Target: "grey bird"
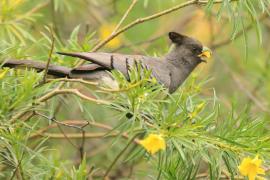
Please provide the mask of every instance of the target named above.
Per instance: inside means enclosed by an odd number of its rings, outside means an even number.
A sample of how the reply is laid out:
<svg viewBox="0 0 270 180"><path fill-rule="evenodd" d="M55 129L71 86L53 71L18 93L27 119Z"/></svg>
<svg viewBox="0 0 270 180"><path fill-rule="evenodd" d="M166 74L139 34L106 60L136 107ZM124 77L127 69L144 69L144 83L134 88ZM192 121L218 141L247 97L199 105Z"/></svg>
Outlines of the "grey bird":
<svg viewBox="0 0 270 180"><path fill-rule="evenodd" d="M103 83L109 80L113 80L109 71L113 70L117 70L124 74L127 79L130 77L128 72L132 66L140 65L145 68L151 70L152 76L156 78L158 82L168 89L170 93L173 93L185 80L198 64L205 62L205 58L209 58L212 52L207 48L202 46L200 42L190 37L174 32L170 32L168 35L174 46L167 54L162 57L152 57L140 55L129 55L113 53L91 52L76 52L72 53L62 52L58 52L58 54L80 58L92 63L84 65L75 68L70 68L54 65L50 65L48 69L48 74L58 77L77 78L81 78L87 80L97 81ZM38 71L45 70L46 64L41 62L30 60L8 60L2 65L5 67L9 67L14 68L20 66L28 67L36 69Z"/></svg>

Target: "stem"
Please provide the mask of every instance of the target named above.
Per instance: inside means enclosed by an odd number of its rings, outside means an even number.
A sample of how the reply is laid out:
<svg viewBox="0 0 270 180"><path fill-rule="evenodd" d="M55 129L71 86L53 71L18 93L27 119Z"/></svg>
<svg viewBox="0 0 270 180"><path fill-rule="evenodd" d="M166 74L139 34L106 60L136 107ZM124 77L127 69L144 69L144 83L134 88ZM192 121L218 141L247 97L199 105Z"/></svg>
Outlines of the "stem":
<svg viewBox="0 0 270 180"><path fill-rule="evenodd" d="M110 104L110 102L102 100L100 100L87 96L83 94L77 89L54 89L54 90L46 94L38 99L35 104L40 104L42 102L46 101L51 98L59 94L73 94L81 98L82 99L89 101L94 102L98 104ZM15 115L11 118L10 122L13 123L18 119L25 115L32 107L34 105L30 104L24 111L22 111Z"/></svg>
<svg viewBox="0 0 270 180"><path fill-rule="evenodd" d="M139 134L135 134L133 137L133 138L130 139L128 143L119 153L113 161L105 173L103 179L106 180L108 175L109 175L110 172L113 167L120 158L131 144L132 144L134 140Z"/></svg>
<svg viewBox="0 0 270 180"><path fill-rule="evenodd" d="M137 0L133 0L131 4L128 9L127 9L125 13L117 25L112 33L113 34L117 31L118 31L121 25L124 21L130 12L137 2Z"/></svg>
<svg viewBox="0 0 270 180"><path fill-rule="evenodd" d="M44 70L44 74L42 84L46 83L46 79L49 67L51 60L52 55L55 44L55 37L54 37L52 28L50 28L51 40L52 41L51 46L49 53L49 56L47 61L46 66Z"/></svg>
<svg viewBox="0 0 270 180"><path fill-rule="evenodd" d="M113 39L120 34L135 26L144 22L152 20L162 16L173 12L185 7L196 4L201 5L199 4L203 5L208 3L208 1L201 1L195 0L191 0L173 7L157 13L143 18L139 18L132 22L120 29L116 32L112 34L106 39L95 46L92 51L96 51L102 47L107 43ZM216 4L218 3L222 3L224 1L222 0L219 0L212 2ZM231 2L235 1L239 1L237 0L231 0Z"/></svg>

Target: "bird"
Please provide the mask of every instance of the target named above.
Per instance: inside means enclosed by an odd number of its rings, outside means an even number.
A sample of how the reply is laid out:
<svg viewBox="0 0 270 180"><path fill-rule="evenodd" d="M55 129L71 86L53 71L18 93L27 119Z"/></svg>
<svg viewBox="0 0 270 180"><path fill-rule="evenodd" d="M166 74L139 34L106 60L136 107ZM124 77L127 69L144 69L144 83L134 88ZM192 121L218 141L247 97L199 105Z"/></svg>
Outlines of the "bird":
<svg viewBox="0 0 270 180"><path fill-rule="evenodd" d="M171 93L175 92L178 88L198 65L203 62L207 62L206 59L211 57L212 53L210 49L204 46L197 40L191 37L175 32L169 32L168 36L171 41L173 46L168 53L161 57L153 57L141 55L132 55L115 53L95 52L57 52L58 54L82 59L91 62L91 63L72 68L50 64L48 68L48 74L59 78L63 77L72 78L77 78L95 81L99 83L111 83L115 81L109 71L118 70L129 80L129 72L132 67L140 65L145 68L151 70L151 75ZM35 69L39 72L44 70L46 67L46 63L32 60L16 60L10 59L4 62L3 67L16 68L21 66Z"/></svg>

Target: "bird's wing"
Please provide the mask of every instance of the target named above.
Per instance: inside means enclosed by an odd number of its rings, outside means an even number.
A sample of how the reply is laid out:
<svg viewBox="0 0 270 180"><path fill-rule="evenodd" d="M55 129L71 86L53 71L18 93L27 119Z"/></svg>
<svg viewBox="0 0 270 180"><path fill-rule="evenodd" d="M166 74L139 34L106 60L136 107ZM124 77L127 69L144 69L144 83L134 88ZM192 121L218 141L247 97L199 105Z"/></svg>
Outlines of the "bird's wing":
<svg viewBox="0 0 270 180"><path fill-rule="evenodd" d="M115 69L119 71L125 75L128 79L128 72L130 68L131 67L138 64L142 65L143 67L147 69L151 69L152 71L153 76L161 83L165 85L165 87L169 88L171 80L169 68L167 67L166 62L159 59L160 58L155 58L146 56L138 55L128 55L113 53L100 53L102 52L94 53L88 53L84 52L80 53L65 53L62 52L57 54L75 57L83 59L91 62L98 65L103 68L108 70ZM81 69L87 69L87 67L81 67Z"/></svg>
<svg viewBox="0 0 270 180"><path fill-rule="evenodd" d="M104 67L97 64L91 63L92 64L87 64L79 66L80 67L76 67L72 69L71 68L71 72L76 73L82 73L86 72L85 73L93 71L102 70L107 70L107 68L104 68Z"/></svg>
<svg viewBox="0 0 270 180"><path fill-rule="evenodd" d="M118 70L124 74L125 75L127 75L127 73L131 65L132 66L133 65L135 60L140 60L144 59L144 56L136 55L128 55L113 53L88 53L84 52L80 53L61 53L63 52L57 54L75 57L83 59L87 61L89 61L104 68L105 69L109 70L114 69ZM87 69L87 67L83 67L83 69Z"/></svg>

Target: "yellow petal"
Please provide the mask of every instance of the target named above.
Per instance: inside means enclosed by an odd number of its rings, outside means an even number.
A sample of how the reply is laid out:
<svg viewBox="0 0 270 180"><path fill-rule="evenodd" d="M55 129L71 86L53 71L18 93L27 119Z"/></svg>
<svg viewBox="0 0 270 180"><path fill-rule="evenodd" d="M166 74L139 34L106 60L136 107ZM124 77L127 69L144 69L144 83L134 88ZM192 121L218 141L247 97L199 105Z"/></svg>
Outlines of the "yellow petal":
<svg viewBox="0 0 270 180"><path fill-rule="evenodd" d="M164 139L161 135L155 134L150 134L144 139L139 141L139 142L149 153L154 154L160 150L164 150L166 146L165 140Z"/></svg>
<svg viewBox="0 0 270 180"><path fill-rule="evenodd" d="M260 174L265 175L265 170L262 168L258 168L257 173Z"/></svg>
<svg viewBox="0 0 270 180"><path fill-rule="evenodd" d="M255 165L259 167L261 165L262 161L261 158L260 160L258 155L256 155L256 157L251 161L255 164L257 164Z"/></svg>
<svg viewBox="0 0 270 180"><path fill-rule="evenodd" d="M256 172L254 171L250 171L252 172L249 172L248 176L249 180L255 180L256 174Z"/></svg>
<svg viewBox="0 0 270 180"><path fill-rule="evenodd" d="M240 173L244 176L248 176L248 179L251 180L256 180L254 179L259 176L256 175L260 174L264 175L265 174L265 170L264 169L260 167L262 163L262 160L258 158L260 157L258 155L253 159L252 159L248 157L243 159L239 167L239 169ZM262 178L261 176L260 178Z"/></svg>
<svg viewBox="0 0 270 180"><path fill-rule="evenodd" d="M248 157L249 158L244 158L242 162L239 167L239 169L240 173L244 176L247 176L248 174L248 167L250 163L252 160L252 159Z"/></svg>

